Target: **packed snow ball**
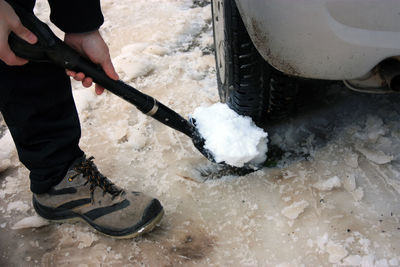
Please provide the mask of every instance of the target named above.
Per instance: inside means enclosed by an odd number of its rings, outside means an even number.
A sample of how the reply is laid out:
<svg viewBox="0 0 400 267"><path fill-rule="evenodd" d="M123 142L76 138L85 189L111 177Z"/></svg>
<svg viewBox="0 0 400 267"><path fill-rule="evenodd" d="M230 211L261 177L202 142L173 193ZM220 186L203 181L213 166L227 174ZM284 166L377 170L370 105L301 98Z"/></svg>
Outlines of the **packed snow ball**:
<svg viewBox="0 0 400 267"><path fill-rule="evenodd" d="M201 135L205 140L205 148L211 151L217 163L224 162L232 166L238 167L242 167L246 164L256 168L266 160L266 154L268 150L267 141L268 134L260 128L256 126L250 117L242 116L229 108L226 104L217 103L208 107L200 107L196 108L192 116L196 122L196 127Z"/></svg>

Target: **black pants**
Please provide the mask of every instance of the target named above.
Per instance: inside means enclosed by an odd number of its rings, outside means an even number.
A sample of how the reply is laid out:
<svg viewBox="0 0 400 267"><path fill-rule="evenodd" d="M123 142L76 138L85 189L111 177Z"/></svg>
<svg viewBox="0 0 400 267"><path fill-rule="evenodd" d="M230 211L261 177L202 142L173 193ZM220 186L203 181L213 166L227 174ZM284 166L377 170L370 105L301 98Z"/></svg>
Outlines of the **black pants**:
<svg viewBox="0 0 400 267"><path fill-rule="evenodd" d="M35 193L43 193L62 179L71 163L83 154L78 145L81 133L79 120L72 95L70 80L64 69L43 63L32 63L19 67L9 67L0 61L0 110L15 142L20 161L30 170L31 190Z"/></svg>

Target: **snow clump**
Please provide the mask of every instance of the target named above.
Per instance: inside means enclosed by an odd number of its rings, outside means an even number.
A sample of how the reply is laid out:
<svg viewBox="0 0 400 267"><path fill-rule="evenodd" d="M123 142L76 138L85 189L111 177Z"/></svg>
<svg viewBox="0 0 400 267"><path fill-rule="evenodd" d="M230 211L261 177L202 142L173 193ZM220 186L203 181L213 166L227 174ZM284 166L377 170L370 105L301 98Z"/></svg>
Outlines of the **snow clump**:
<svg viewBox="0 0 400 267"><path fill-rule="evenodd" d="M313 187L321 191L331 191L332 189L341 187L341 179L337 176L335 176L323 181L320 181L314 184Z"/></svg>
<svg viewBox="0 0 400 267"><path fill-rule="evenodd" d="M196 108L192 116L196 122L196 126L200 134L205 140L205 148L212 152L215 160L218 163L224 162L232 166L242 167L247 163L254 166L262 164L266 159L266 154L268 150L267 141L268 134L260 128L256 126L250 117L243 116L239 115L225 104L217 103L208 107L200 107Z"/></svg>

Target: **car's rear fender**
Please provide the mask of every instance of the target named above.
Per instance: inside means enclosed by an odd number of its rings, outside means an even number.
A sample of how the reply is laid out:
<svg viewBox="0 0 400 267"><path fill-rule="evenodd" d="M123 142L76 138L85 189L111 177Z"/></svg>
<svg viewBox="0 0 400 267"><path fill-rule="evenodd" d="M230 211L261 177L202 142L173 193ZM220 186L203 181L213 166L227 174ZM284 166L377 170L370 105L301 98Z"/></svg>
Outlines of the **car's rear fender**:
<svg viewBox="0 0 400 267"><path fill-rule="evenodd" d="M340 80L361 78L381 61L389 57L400 55L400 0L277 0L236 0L238 8L248 32L260 54L274 67L288 74L310 78Z"/></svg>

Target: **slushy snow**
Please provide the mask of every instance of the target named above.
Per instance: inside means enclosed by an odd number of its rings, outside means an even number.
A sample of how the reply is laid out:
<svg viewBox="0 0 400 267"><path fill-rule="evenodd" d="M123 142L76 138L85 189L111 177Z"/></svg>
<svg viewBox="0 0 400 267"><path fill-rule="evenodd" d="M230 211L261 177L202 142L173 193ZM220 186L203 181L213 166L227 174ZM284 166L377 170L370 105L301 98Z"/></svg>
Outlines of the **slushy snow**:
<svg viewBox="0 0 400 267"><path fill-rule="evenodd" d="M196 108L192 117L196 120L196 125L201 135L205 140L205 148L212 152L216 162L224 162L230 165L238 167L242 167L247 164L256 166L263 163L266 159L266 154L268 150L267 141L268 134L260 128L256 126L250 117L243 116L239 115L225 104L217 103L208 107L200 107Z"/></svg>
<svg viewBox="0 0 400 267"><path fill-rule="evenodd" d="M47 226L37 227L43 222L37 218L31 204L32 194L29 189L29 172L18 161L13 143L0 119L1 150L7 170L0 172L0 266L282 266L399 266L400 262L400 104L400 95L375 95L354 93L338 88L304 88L300 94L309 102L301 103L297 116L268 125L269 147L278 146L284 153L276 168L267 168L239 177L225 177L221 179L196 180L197 169L211 164L196 151L190 139L143 114L128 103L106 91L101 97L94 96L93 89L84 89L76 82L72 82L82 126L81 148L89 155L94 157L99 170L124 189L144 192L161 200L165 210L165 216L153 232L131 240L115 240L92 231L85 223L51 223ZM122 79L140 90L153 96L181 114L192 114L195 107L211 105L219 101L212 38L211 6L204 1L104 0L100 2L105 16L105 24L99 29L110 48L113 63L118 56L121 66L116 66ZM48 1L38 0L35 12L49 24ZM131 57L135 57L145 65L130 64ZM314 185L320 182L321 186L319 191ZM301 111L306 103L307 113Z"/></svg>
<svg viewBox="0 0 400 267"><path fill-rule="evenodd" d="M48 221L37 215L35 215L33 216L27 217L22 219L16 223L11 227L14 231L15 230L30 228L38 228L49 224L49 221Z"/></svg>

